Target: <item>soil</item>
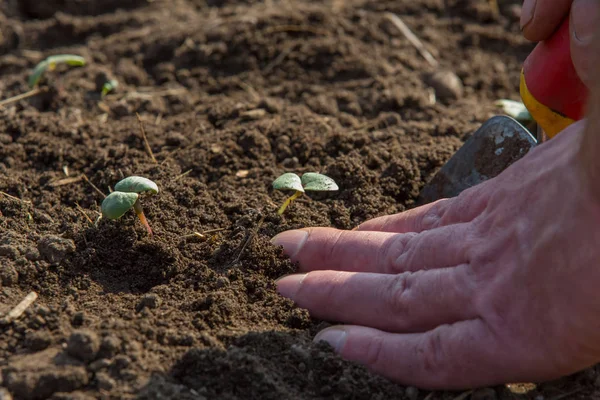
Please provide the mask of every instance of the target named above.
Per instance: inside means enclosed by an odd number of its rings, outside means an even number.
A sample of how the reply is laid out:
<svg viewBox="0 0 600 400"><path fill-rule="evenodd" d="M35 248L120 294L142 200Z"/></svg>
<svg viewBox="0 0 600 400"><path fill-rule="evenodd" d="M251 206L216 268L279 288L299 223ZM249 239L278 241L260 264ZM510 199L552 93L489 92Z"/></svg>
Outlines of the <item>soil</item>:
<svg viewBox="0 0 600 400"><path fill-rule="evenodd" d="M519 68L533 45L522 38L518 25L519 1L500 1L500 15L494 14L490 0L333 0L329 1L143 0L7 0L0 3L0 97L4 99L26 92L29 70L48 55L67 53L83 55L89 63L83 68L60 67L44 76L43 93L0 107L0 315L4 315L33 290L40 298L17 320L0 324L0 398L51 399L455 399L458 393L428 392L399 386L339 358L325 344L313 345L312 336L329 323L317 320L276 294L274 280L296 268L269 239L287 229L312 225L350 229L369 218L412 208L422 187L478 126L497 112L492 102L500 97L518 99ZM488 388L461 397L467 399L585 399L600 396L598 371L593 368L557 382ZM150 237L132 212L117 221L97 220L102 198L119 179L129 175L143 175L159 183L160 194L143 197L142 204L156 236ZM286 195L271 189L270 182L284 171L319 171L336 179L340 192L299 198L281 218L275 211ZM386 11L402 16L446 70L454 71L465 87L436 101L424 75L433 69L384 17ZM112 77L119 81L118 89L101 99L99 87ZM140 116L156 163L147 154L135 113Z"/></svg>

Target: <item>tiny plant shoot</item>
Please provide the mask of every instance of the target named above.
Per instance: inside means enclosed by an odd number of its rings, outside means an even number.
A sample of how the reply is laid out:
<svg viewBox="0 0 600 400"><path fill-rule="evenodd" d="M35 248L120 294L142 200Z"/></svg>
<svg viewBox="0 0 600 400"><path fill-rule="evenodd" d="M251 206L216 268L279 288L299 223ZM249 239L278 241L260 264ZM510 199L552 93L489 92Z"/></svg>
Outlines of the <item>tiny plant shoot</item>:
<svg viewBox="0 0 600 400"><path fill-rule="evenodd" d="M56 65L60 63L64 63L71 66L81 66L85 65L85 60L83 57L75 55L64 54L60 55L51 56L40 62L34 69L29 78L28 84L32 88L37 86L42 76L47 70L51 71L55 69Z"/></svg>
<svg viewBox="0 0 600 400"><path fill-rule="evenodd" d="M110 92L115 90L118 86L118 82L114 79L113 79L103 84L101 92L101 97L103 98Z"/></svg>
<svg viewBox="0 0 600 400"><path fill-rule="evenodd" d="M525 125L531 123L533 119L530 113L522 102L506 99L500 99L495 102L496 107L500 108L504 113L518 121L520 123Z"/></svg>
<svg viewBox="0 0 600 400"><path fill-rule="evenodd" d="M140 221L146 228L150 236L153 234L150 226L144 214L140 201L140 193L157 194L159 190L157 184L147 178L136 176L130 176L118 182L114 187L115 191L108 195L102 203L101 207L103 216L109 219L117 219L124 215L129 210L133 208Z"/></svg>
<svg viewBox="0 0 600 400"><path fill-rule="evenodd" d="M277 190L293 190L294 194L286 199L278 211L278 214L281 215L289 205L306 191L336 191L340 189L332 178L318 173L304 173L301 178L297 175L293 173L285 173L276 179L273 183L273 188Z"/></svg>

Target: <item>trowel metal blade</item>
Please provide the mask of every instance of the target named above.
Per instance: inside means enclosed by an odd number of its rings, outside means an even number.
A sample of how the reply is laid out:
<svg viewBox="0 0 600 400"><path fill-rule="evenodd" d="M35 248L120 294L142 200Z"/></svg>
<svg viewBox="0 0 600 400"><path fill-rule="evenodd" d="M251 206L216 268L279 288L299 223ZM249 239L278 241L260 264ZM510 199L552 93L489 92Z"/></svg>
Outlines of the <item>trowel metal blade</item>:
<svg viewBox="0 0 600 400"><path fill-rule="evenodd" d="M485 122L465 143L439 171L425 187L421 192L418 200L418 204L424 204L443 198L448 198L456 196L465 189L474 186L498 175L505 169L523 156L538 143L529 131L515 120L506 116L496 116Z"/></svg>

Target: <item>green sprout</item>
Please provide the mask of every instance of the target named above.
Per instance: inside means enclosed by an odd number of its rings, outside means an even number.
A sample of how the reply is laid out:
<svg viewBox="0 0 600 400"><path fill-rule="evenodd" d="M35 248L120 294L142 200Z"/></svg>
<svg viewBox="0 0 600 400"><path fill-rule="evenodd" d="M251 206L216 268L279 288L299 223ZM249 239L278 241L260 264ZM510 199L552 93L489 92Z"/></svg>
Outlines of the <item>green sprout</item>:
<svg viewBox="0 0 600 400"><path fill-rule="evenodd" d="M525 125L531 123L533 119L530 113L523 103L517 101L506 99L500 99L495 102L496 107L500 108L504 113L513 118L519 122Z"/></svg>
<svg viewBox="0 0 600 400"><path fill-rule="evenodd" d="M140 221L146 228L150 236L154 235L145 216L139 199L141 193L157 194L159 190L157 184L147 178L136 176L130 176L118 182L114 187L115 191L109 194L102 203L101 207L103 216L109 219L117 219L123 216L129 210L133 208Z"/></svg>
<svg viewBox="0 0 600 400"><path fill-rule="evenodd" d="M281 215L289 205L306 191L336 191L340 189L332 178L318 173L304 173L301 178L297 175L293 173L284 173L273 182L273 188L277 190L293 190L294 194L286 199L278 211L278 214Z"/></svg>
<svg viewBox="0 0 600 400"><path fill-rule="evenodd" d="M34 69L31 75L30 75L28 83L31 88L37 86L42 76L47 70L51 71L55 69L56 65L60 63L64 63L71 66L81 66L85 65L85 59L81 56L66 54L51 56L40 62Z"/></svg>
<svg viewBox="0 0 600 400"><path fill-rule="evenodd" d="M118 87L118 81L114 79L112 79L103 84L101 92L101 97L103 98L110 92L114 90Z"/></svg>

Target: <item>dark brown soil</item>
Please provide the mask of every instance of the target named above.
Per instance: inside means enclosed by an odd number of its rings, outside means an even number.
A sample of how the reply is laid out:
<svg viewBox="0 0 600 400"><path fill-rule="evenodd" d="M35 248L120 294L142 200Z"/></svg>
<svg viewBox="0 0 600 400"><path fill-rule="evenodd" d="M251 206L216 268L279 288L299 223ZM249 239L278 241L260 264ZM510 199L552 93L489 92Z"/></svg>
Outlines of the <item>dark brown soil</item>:
<svg viewBox="0 0 600 400"><path fill-rule="evenodd" d="M275 293L274 280L295 268L269 241L274 234L291 228L322 225L350 229L368 218L413 207L422 186L474 130L495 112L493 99L518 97L519 67L532 46L519 35L517 0L500 2L500 17L485 0L334 0L330 1L142 0L7 0L0 3L0 98L7 98L27 91L28 71L48 54L77 53L89 60L84 68L61 67L46 75L47 92L0 108L0 316L12 308L31 290L40 296L20 319L0 327L0 398L10 392L15 399L166 399L454 399L458 393L429 393L395 385L335 356L327 346L310 344L314 333L326 326ZM135 173L157 181L161 192L142 201L156 235L150 238L132 213L118 221L96 221L102 197L92 184L105 193L121 178ZM434 103L423 76L432 69L382 15L386 10L400 15L423 40L445 69L453 70L465 83L462 97ZM472 399L587 399L600 395L597 370L592 369L560 381L541 385L520 396L506 386L474 392ZM336 195L303 196L281 218L275 212L285 195L269 188L272 180L284 171L320 171L335 178L341 189ZM119 80L119 89L101 100L98 89L107 77ZM157 165L146 154L135 113L140 113ZM263 216L256 238L241 250ZM194 232L223 229L199 238Z"/></svg>

